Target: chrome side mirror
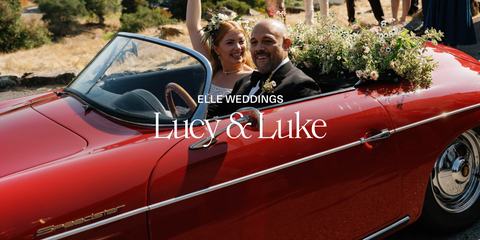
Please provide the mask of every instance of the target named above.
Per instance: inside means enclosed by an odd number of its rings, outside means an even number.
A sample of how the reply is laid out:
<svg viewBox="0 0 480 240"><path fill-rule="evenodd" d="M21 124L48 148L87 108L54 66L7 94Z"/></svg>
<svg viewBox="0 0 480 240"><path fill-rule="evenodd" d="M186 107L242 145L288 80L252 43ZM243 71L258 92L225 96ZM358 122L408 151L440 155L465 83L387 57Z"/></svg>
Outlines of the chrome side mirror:
<svg viewBox="0 0 480 240"><path fill-rule="evenodd" d="M261 115L259 111L255 108L251 107L246 107L238 110L229 117L233 122L233 117L237 115L243 116L238 119L234 121L239 124L247 124L246 129L254 131L260 131L260 124L263 120ZM190 146L189 149L193 150L205 148L210 146L214 144L218 141L217 137L229 129L237 125L238 124L230 124L230 125L220 130L212 135L209 136Z"/></svg>

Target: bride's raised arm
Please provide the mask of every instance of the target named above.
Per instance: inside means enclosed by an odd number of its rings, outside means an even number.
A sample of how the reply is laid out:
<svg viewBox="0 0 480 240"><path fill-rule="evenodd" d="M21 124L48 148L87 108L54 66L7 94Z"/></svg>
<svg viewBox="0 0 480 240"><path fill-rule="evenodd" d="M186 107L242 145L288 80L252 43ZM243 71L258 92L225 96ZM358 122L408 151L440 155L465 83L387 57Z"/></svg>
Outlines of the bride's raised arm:
<svg viewBox="0 0 480 240"><path fill-rule="evenodd" d="M208 59L210 60L210 56L209 49L206 43L204 45L201 41L203 35L203 31L201 31L202 27L201 26L201 0L188 0L187 6L186 19L186 23L191 41L194 49L204 55Z"/></svg>

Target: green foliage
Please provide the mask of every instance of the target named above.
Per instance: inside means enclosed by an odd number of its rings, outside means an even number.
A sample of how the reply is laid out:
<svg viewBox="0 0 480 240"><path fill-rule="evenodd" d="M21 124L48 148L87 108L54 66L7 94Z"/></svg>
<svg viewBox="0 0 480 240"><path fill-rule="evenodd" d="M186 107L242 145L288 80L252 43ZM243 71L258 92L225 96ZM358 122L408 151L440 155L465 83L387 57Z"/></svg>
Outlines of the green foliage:
<svg viewBox="0 0 480 240"><path fill-rule="evenodd" d="M170 9L173 16L172 16L173 18L185 20L186 18L186 9L188 0L175 0L173 3L172 7Z"/></svg>
<svg viewBox="0 0 480 240"><path fill-rule="evenodd" d="M74 24L77 23L76 18L85 14L86 13L85 4L84 0L35 0L38 5L38 7L44 14L42 18L48 25L48 29L56 36L63 36L65 31L69 28Z"/></svg>
<svg viewBox="0 0 480 240"><path fill-rule="evenodd" d="M264 13L265 5L265 0L247 0L243 1L245 2L250 6L252 7L250 8L253 8L258 11L257 9L260 9L262 13L263 11Z"/></svg>
<svg viewBox="0 0 480 240"><path fill-rule="evenodd" d="M109 13L113 13L118 12L121 8L120 0L85 0L85 7L89 14L93 16L95 15L99 18L99 22L100 24L104 24L105 16Z"/></svg>
<svg viewBox="0 0 480 240"><path fill-rule="evenodd" d="M241 2L237 0L227 0L223 1L217 2L216 7L218 8L222 7L222 6L234 11L239 15L243 15L246 14L251 7L251 6L244 2Z"/></svg>
<svg viewBox="0 0 480 240"><path fill-rule="evenodd" d="M27 49L37 47L50 42L50 34L47 29L35 22L26 23L21 18L21 11L20 2L17 0L2 0L0 3L0 52L8 52L18 50L25 47Z"/></svg>
<svg viewBox="0 0 480 240"><path fill-rule="evenodd" d="M140 6L147 6L148 2L144 0L121 0L122 10L122 14L134 13L138 11Z"/></svg>
<svg viewBox="0 0 480 240"><path fill-rule="evenodd" d="M318 15L317 16L320 27L314 27L301 22L289 29L292 42L289 52L289 57L296 66L302 68L312 68L320 70L320 74L355 72L358 77L364 79L377 80L381 74L391 71L415 84L422 85L427 85L431 83L431 73L438 63L434 62L432 57L423 55L426 51L426 41L431 40L433 44L442 37L442 33L432 30L426 30L425 35L418 37L407 30L402 32L396 28L388 25L387 21L383 20L380 27L374 27L368 30L364 29L357 33L348 28L341 28L336 26L337 21L333 14L325 20Z"/></svg>
<svg viewBox="0 0 480 240"><path fill-rule="evenodd" d="M108 32L101 36L102 39L107 40L111 39L116 33L114 32Z"/></svg>
<svg viewBox="0 0 480 240"><path fill-rule="evenodd" d="M159 9L150 9L146 7L139 6L138 11L134 13L127 14L123 14L120 19L122 26L119 31L135 33L145 28L157 26L177 22L177 19L169 19L168 16L164 16L165 12Z"/></svg>
<svg viewBox="0 0 480 240"><path fill-rule="evenodd" d="M216 9L216 7L214 3L210 1L205 1L207 2L202 2L202 14L203 14L209 9Z"/></svg>

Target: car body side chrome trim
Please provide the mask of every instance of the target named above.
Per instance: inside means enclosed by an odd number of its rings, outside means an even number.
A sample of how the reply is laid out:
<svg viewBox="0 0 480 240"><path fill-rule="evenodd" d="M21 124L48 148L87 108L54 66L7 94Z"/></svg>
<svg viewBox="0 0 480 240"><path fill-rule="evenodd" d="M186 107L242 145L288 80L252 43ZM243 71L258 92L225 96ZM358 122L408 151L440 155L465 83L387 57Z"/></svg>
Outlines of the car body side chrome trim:
<svg viewBox="0 0 480 240"><path fill-rule="evenodd" d="M318 153L290 162L271 168L220 184L201 190L177 197L144 207L107 219L76 229L75 229L59 234L46 238L47 240L60 239L113 222L138 214L149 211L200 195L220 189L258 177L271 173L305 162L356 146L362 145L362 140L347 144L325 151ZM418 126L430 122L449 116L476 108L480 107L480 103L460 109L414 123L396 129L388 130L391 134ZM410 217L407 216L388 227L380 231L365 238L367 240L379 238L390 232L407 224L410 222Z"/></svg>
<svg viewBox="0 0 480 240"><path fill-rule="evenodd" d="M466 111L476 108L480 107L480 103L473 105L459 109L449 112L433 117L417 122L407 125L395 129L397 133L398 132L422 125L433 121L438 120L445 117L460 113Z"/></svg>
<svg viewBox="0 0 480 240"><path fill-rule="evenodd" d="M52 240L59 239L74 235L88 230L108 224L112 222L118 221L138 214L146 212L149 210L149 207L141 207L143 208L136 209L107 219L97 222L93 223L89 225L85 226L75 229L58 234L50 237L44 238L44 240Z"/></svg>
<svg viewBox="0 0 480 240"><path fill-rule="evenodd" d="M305 162L327 155L356 146L362 145L361 141L357 141L352 143L344 145L325 151L315 154L287 163L255 173L223 183L201 190L188 194L182 196L157 203L149 206L151 210L159 208L173 203L191 198L200 195L223 188L229 186L249 180L255 178L286 168Z"/></svg>
<svg viewBox="0 0 480 240"><path fill-rule="evenodd" d="M408 215L400 220L377 232L363 239L364 240L369 240L378 239L385 236L395 230L399 228L404 226L410 222L410 218Z"/></svg>
<svg viewBox="0 0 480 240"><path fill-rule="evenodd" d="M59 239L70 236L101 226L129 217L165 206L213 191L242 182L286 168L305 162L327 155L353 147L362 145L361 141L357 141L352 143L344 145L325 151L315 154L290 162L268 169L220 184L201 190L175 198L167 200L141 208L122 214L82 227L46 238L43 240L52 240Z"/></svg>

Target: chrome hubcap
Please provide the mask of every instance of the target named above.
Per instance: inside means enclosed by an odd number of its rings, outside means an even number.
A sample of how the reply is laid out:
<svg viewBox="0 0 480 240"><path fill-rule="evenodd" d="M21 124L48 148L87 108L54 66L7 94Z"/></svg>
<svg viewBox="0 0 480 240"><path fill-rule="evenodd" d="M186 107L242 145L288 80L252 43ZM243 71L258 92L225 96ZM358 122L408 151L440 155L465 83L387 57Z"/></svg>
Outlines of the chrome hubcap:
<svg viewBox="0 0 480 240"><path fill-rule="evenodd" d="M437 202L443 209L449 212L461 212L469 208L475 201L478 197L480 192L479 167L480 169L479 156L480 143L475 132L471 130L469 130L456 139L449 145L436 162L432 173L431 180L434 196Z"/></svg>

